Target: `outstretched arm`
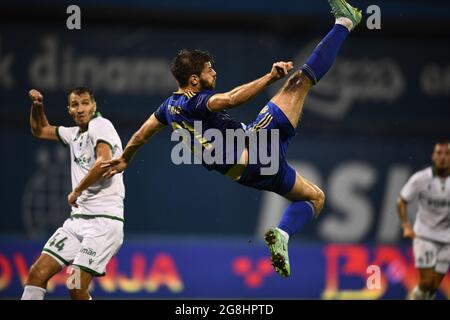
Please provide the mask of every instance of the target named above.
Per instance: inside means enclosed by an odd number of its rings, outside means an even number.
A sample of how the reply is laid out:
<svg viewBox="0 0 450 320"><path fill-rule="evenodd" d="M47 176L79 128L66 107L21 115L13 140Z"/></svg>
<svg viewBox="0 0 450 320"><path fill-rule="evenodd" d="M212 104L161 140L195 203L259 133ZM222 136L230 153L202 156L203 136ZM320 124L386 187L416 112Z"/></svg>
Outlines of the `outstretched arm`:
<svg viewBox="0 0 450 320"><path fill-rule="evenodd" d="M43 96L38 90L33 89L29 91L29 96L32 102L30 117L30 121L31 131L34 136L41 139L52 140L58 140L56 133L56 127L49 124L44 111L43 100Z"/></svg>
<svg viewBox="0 0 450 320"><path fill-rule="evenodd" d="M403 237L413 239L415 236L413 229L410 224L407 212L407 203L403 198L399 197L398 196L397 203L397 209L398 213L401 223L401 225L403 229Z"/></svg>
<svg viewBox="0 0 450 320"><path fill-rule="evenodd" d="M215 112L236 107L250 100L269 85L287 75L289 71L293 68L293 62L278 62L273 64L271 72L252 82L239 86L228 92L213 95L209 100L207 106L210 111Z"/></svg>
<svg viewBox="0 0 450 320"><path fill-rule="evenodd" d="M77 198L79 197L84 190L96 182L103 178L103 176L107 169L101 167L102 162L111 160L112 156L112 152L111 148L108 144L103 142L99 142L96 147L96 161L84 178L80 182L68 196L68 201L71 206L78 207L76 203Z"/></svg>
<svg viewBox="0 0 450 320"><path fill-rule="evenodd" d="M122 172L127 166L130 162L139 149L155 134L165 125L158 121L153 113L148 119L141 127L132 137L125 148L123 153L120 158L113 159L109 161L103 162L101 167L109 170L103 174L107 177L111 177L115 174Z"/></svg>

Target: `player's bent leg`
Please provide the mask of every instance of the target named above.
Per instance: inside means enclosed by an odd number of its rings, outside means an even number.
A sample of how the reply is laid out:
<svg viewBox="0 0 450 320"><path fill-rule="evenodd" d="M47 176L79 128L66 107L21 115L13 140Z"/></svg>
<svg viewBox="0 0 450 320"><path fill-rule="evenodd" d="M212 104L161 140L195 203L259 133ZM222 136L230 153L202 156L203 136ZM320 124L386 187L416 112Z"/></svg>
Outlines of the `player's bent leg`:
<svg viewBox="0 0 450 320"><path fill-rule="evenodd" d="M80 288L76 288L72 289L69 290L71 299L74 300L91 300L91 297L89 293L89 286L94 276L93 274L80 268Z"/></svg>
<svg viewBox="0 0 450 320"><path fill-rule="evenodd" d="M300 230L302 226L320 213L324 203L324 194L319 188L309 181L303 178L300 174L296 173L296 179L293 187L289 193L284 196L293 202L286 209L277 228L270 228L265 235L265 241L268 246L271 255L272 265L277 273L284 277L289 276L291 272L288 251L288 241L291 236Z"/></svg>
<svg viewBox="0 0 450 320"><path fill-rule="evenodd" d="M47 282L51 277L57 273L62 270L61 264L52 257L46 254L41 254L37 260L31 267L27 278L24 285L32 285L37 286L44 287Z"/></svg>
<svg viewBox="0 0 450 320"><path fill-rule="evenodd" d="M289 120L293 127L296 128L300 119L305 99L309 91L313 85L313 82L300 70L298 70L286 81L284 85L271 100L271 102L277 105L283 112Z"/></svg>
<svg viewBox="0 0 450 320"><path fill-rule="evenodd" d="M45 296L47 284L48 280L61 270L62 268L61 264L52 257L46 254L41 254L37 260L31 267L28 275L24 285L24 290L21 300L42 300Z"/></svg>
<svg viewBox="0 0 450 320"><path fill-rule="evenodd" d="M411 299L417 300L424 299L432 299L434 294L435 280L435 275L436 271L444 274L447 270L446 265L442 263L442 259L437 259L442 257L442 248L435 242L419 237L415 237L413 241L413 249L415 262L415 266L419 273L419 282L412 292Z"/></svg>
<svg viewBox="0 0 450 320"><path fill-rule="evenodd" d="M296 128L299 122L302 112L304 102L309 91L312 87L313 83L306 75L302 70L298 70L287 80L283 86L271 100L275 104L280 108L289 120L294 128Z"/></svg>
<svg viewBox="0 0 450 320"><path fill-rule="evenodd" d="M296 178L295 183L293 187L284 197L293 202L302 201L309 201L313 205L314 209L314 216L318 217L323 208L325 200L325 195L323 191L316 185L310 181L303 177L298 173L296 173Z"/></svg>
<svg viewBox="0 0 450 320"><path fill-rule="evenodd" d="M104 276L106 271L106 267L112 257L117 253L123 242L123 222L119 220L102 217L96 217L98 218L83 219L83 225L87 231L85 233L79 250L73 261L73 266L77 266L81 271L81 284L80 288L71 289L70 292L72 299L81 300L87 300L91 298L89 294L89 285L93 277Z"/></svg>
<svg viewBox="0 0 450 320"><path fill-rule="evenodd" d="M437 250L436 259L436 263L434 271L434 291L438 290L441 283L448 271L450 266L450 244L443 244L445 245L440 245Z"/></svg>
<svg viewBox="0 0 450 320"><path fill-rule="evenodd" d="M435 270L434 274L433 289L434 294L439 288L443 279L445 278L446 274L447 273L443 273L437 272Z"/></svg>
<svg viewBox="0 0 450 320"><path fill-rule="evenodd" d="M423 269L419 269L419 286L422 291L424 291L429 292L433 290L434 286L434 268L425 268Z"/></svg>
<svg viewBox="0 0 450 320"><path fill-rule="evenodd" d="M277 105L283 111L290 121L295 129L299 122L304 102L307 94L313 85L318 83L323 76L330 70L338 54L340 49L351 30L359 24L362 18L361 10L351 7L345 0L329 0L332 12L336 20L335 24L328 34L322 39L303 65L301 69L294 73L286 82L280 91L275 95L271 101Z"/></svg>
<svg viewBox="0 0 450 320"><path fill-rule="evenodd" d="M425 269L419 269L419 278L420 276L419 284L413 289L412 299L417 300L433 300L440 285L446 274L447 273L441 273L436 271L432 268L427 268Z"/></svg>
<svg viewBox="0 0 450 320"><path fill-rule="evenodd" d="M322 211L325 203L325 193L316 185L308 180L305 179L308 184L316 190L316 198L310 201L313 203L315 210L315 217L318 217Z"/></svg>
<svg viewBox="0 0 450 320"><path fill-rule="evenodd" d="M413 289L411 297L412 300L427 300L431 298L434 293L433 289L434 287L434 268L418 268L419 274L419 284Z"/></svg>

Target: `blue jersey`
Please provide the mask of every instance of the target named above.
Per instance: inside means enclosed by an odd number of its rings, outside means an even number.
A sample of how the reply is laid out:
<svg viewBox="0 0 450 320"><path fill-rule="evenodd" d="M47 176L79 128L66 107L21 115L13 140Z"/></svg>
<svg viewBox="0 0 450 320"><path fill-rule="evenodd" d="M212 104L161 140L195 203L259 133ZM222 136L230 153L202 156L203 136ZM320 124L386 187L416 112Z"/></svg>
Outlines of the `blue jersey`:
<svg viewBox="0 0 450 320"><path fill-rule="evenodd" d="M226 136L226 130L230 129L234 130L238 129L242 129L242 125L231 117L226 111L212 112L207 108L207 103L210 97L216 93L214 91L204 90L198 93L191 92L179 93L175 93L163 102L155 112L154 115L160 122L166 125L170 125L174 129L184 129L189 132L191 139L191 150L193 150L195 138L202 146L202 152L212 141L206 141L203 137L204 132L209 129L215 129L220 130L225 141ZM227 143L223 140L223 150L215 150L221 153L221 163L206 164L203 160L202 163L208 170L216 170L225 175L234 164L226 164L226 147ZM202 130L201 134L194 130L194 122L201 122ZM233 150L234 154L233 159L235 165L237 162L237 157L236 150Z"/></svg>

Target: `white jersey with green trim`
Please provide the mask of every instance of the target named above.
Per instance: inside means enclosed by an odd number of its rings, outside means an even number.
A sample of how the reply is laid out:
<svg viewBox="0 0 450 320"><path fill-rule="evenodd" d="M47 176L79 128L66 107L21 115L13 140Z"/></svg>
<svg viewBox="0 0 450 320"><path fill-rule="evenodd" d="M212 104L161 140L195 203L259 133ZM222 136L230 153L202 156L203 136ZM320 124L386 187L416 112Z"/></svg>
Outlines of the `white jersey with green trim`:
<svg viewBox="0 0 450 320"><path fill-rule="evenodd" d="M101 116L97 116L90 121L86 132L81 132L79 127L65 127L61 126L56 128L56 132L63 145L70 147L71 159L71 173L72 189L78 186L80 182L86 175L94 164L96 160L95 148L99 142L103 142L111 146L113 158L122 155L122 144L120 138L111 122ZM72 206L72 214L95 215L109 216L123 219L123 203L125 192L123 181L123 173L115 175L111 178L99 180L83 191L77 201L78 208Z"/></svg>
<svg viewBox="0 0 450 320"><path fill-rule="evenodd" d="M413 174L406 184L402 189L400 194L401 198L408 202L418 198L418 210L414 226L414 230L417 236L434 241L446 243L450 243L450 177L440 177L434 174L432 166Z"/></svg>

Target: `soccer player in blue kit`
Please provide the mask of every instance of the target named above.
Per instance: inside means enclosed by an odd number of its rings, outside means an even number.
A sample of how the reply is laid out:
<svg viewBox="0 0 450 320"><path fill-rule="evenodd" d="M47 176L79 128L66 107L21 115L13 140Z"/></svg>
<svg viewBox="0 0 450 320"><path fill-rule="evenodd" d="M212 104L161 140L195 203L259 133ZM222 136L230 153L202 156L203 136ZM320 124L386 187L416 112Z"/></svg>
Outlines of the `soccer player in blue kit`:
<svg viewBox="0 0 450 320"><path fill-rule="evenodd" d="M208 170L216 170L241 184L262 190L272 191L293 202L285 210L277 228L270 228L265 234L265 241L270 251L272 263L277 273L285 277L290 275L290 269L287 240L312 218L318 216L324 205L325 194L315 185L303 177L292 168L285 159L287 146L295 134L305 99L311 87L319 81L331 67L341 46L352 29L360 23L362 16L361 11L351 6L344 0L328 0L335 18L335 25L314 50L304 65L289 78L278 92L261 111L255 121L244 129L252 131L279 129L279 169L275 174L267 175L261 174L262 163L249 163L249 147L244 148L243 152L234 156L234 164L210 164L202 163ZM202 136L205 130L213 128L222 132L224 137L227 129L239 130L243 127L241 123L232 119L226 110L243 104L251 99L272 83L286 76L293 67L292 62L280 62L274 63L269 73L249 83L239 86L228 92L222 93L214 93L216 73L212 67L212 58L209 53L198 50L181 50L172 63L171 70L179 86L178 90L161 104L129 141L121 157L105 162L102 166L110 168L106 175L111 176L124 170L140 147L144 145L153 135L166 125L171 125L173 129L188 129L193 139L200 139L203 147L209 143ZM195 132L194 121L202 121L202 133Z"/></svg>

